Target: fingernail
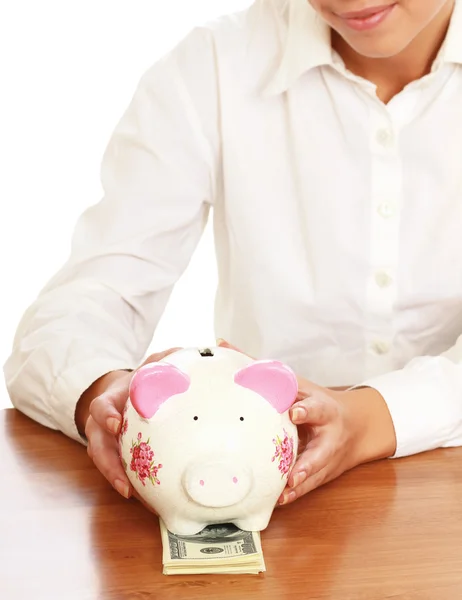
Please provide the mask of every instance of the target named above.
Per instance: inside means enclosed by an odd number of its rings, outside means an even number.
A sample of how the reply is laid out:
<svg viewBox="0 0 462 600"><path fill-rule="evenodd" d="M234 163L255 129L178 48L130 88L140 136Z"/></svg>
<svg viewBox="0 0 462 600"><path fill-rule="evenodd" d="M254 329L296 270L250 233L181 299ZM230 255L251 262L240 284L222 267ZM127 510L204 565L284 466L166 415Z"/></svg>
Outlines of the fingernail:
<svg viewBox="0 0 462 600"><path fill-rule="evenodd" d="M305 471L301 471L301 472L296 473L293 478L293 485L290 487L296 487L301 483L307 478L307 474Z"/></svg>
<svg viewBox="0 0 462 600"><path fill-rule="evenodd" d="M278 502L279 503L277 504L282 505L285 503L285 495L283 494L279 497Z"/></svg>
<svg viewBox="0 0 462 600"><path fill-rule="evenodd" d="M293 491L291 491L288 496L287 501L290 502L294 500L295 500L296 496L296 493Z"/></svg>
<svg viewBox="0 0 462 600"><path fill-rule="evenodd" d="M118 418L111 417L107 419L107 426L110 431L114 434L117 434L119 430L120 424L120 420L116 419Z"/></svg>
<svg viewBox="0 0 462 600"><path fill-rule="evenodd" d="M121 480L116 480L114 484L114 486L119 493L120 494L127 499L129 498L130 492L129 486Z"/></svg>
<svg viewBox="0 0 462 600"><path fill-rule="evenodd" d="M293 421L297 421L302 420L306 417L306 409L303 407L300 406L293 408L291 413L292 419Z"/></svg>
<svg viewBox="0 0 462 600"><path fill-rule="evenodd" d="M216 345L219 346L223 344L226 344L225 340L221 338L217 338L216 341Z"/></svg>

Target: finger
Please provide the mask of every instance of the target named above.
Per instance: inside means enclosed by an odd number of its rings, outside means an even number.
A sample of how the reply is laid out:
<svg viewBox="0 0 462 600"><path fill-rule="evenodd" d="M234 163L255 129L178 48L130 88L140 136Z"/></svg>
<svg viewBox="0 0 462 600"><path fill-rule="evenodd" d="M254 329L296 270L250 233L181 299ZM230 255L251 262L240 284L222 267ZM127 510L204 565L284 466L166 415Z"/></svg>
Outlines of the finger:
<svg viewBox="0 0 462 600"><path fill-rule="evenodd" d="M297 377L298 383L298 399L304 399L316 393L323 393L325 388L322 387L302 377Z"/></svg>
<svg viewBox="0 0 462 600"><path fill-rule="evenodd" d="M297 427L298 433L298 441L297 456L297 460L301 456L306 449L309 443L314 439L316 434L312 428L306 425L302 425Z"/></svg>
<svg viewBox="0 0 462 600"><path fill-rule="evenodd" d="M319 438L308 444L307 448L298 459L291 472L288 482L290 488L296 487L325 468L331 461L334 451L330 444L326 441Z"/></svg>
<svg viewBox="0 0 462 600"><path fill-rule="evenodd" d="M120 494L128 499L132 493L132 489L121 462L115 437L105 431L98 426L89 429L91 453L94 464L103 475Z"/></svg>
<svg viewBox="0 0 462 600"><path fill-rule="evenodd" d="M336 402L326 394L322 392L315 392L293 405L290 411L290 416L294 424L308 424L312 426L320 426L325 425L333 420L337 415L338 410Z"/></svg>
<svg viewBox="0 0 462 600"><path fill-rule="evenodd" d="M278 502L280 506L290 504L302 496L316 489L330 480L329 475L329 468L327 467L309 477L302 483L295 488L286 488L280 498Z"/></svg>
<svg viewBox="0 0 462 600"><path fill-rule="evenodd" d="M338 392L342 392L350 390L350 389L355 386L340 386L336 387L329 387L330 390Z"/></svg>
<svg viewBox="0 0 462 600"><path fill-rule="evenodd" d="M242 351L242 350L231 344L225 340L218 338L216 342L218 347L230 349L238 352L245 355L254 360L256 360L255 358Z"/></svg>
<svg viewBox="0 0 462 600"><path fill-rule="evenodd" d="M122 384L117 387L113 387L109 389L101 395L95 398L90 405L90 414L98 425L112 435L118 435L122 421L121 411L128 398L129 382L131 378L127 377Z"/></svg>
<svg viewBox="0 0 462 600"><path fill-rule="evenodd" d="M90 413L94 419L100 426L113 435L117 435L120 431L122 420L122 411L128 399L130 382L133 374L129 374L114 381L105 392L93 400L90 406ZM160 361L180 348L172 348L163 352L150 355L143 364L142 366Z"/></svg>
<svg viewBox="0 0 462 600"><path fill-rule="evenodd" d="M142 366L156 362L158 362L162 360L171 354L178 351L182 349L183 348L177 347L173 348L171 348L165 351L158 353L151 354L145 361Z"/></svg>
<svg viewBox="0 0 462 600"><path fill-rule="evenodd" d="M298 391L296 401L302 401L310 397L319 392L323 393L323 389L315 384L301 377L297 377L298 387Z"/></svg>
<svg viewBox="0 0 462 600"><path fill-rule="evenodd" d="M154 509L154 508L149 505L146 501L144 501L142 497L134 490L132 495L135 498L150 512L157 516L158 516L158 514Z"/></svg>

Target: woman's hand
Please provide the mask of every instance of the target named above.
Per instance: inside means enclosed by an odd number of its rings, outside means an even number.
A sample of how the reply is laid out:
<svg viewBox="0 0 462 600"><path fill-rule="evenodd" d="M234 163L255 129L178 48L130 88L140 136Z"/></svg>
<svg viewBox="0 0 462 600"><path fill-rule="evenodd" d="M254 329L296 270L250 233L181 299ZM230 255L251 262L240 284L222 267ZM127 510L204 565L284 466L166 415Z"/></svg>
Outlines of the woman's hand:
<svg viewBox="0 0 462 600"><path fill-rule="evenodd" d="M279 499L279 504L288 504L318 487L338 477L349 469L364 463L393 456L396 451L396 435L389 410L381 394L372 388L325 388L301 377L297 377L299 390L298 397L290 412L291 419L298 427L300 443L299 456L289 477L288 486ZM239 351L241 350L221 339L216 342L219 346Z"/></svg>
<svg viewBox="0 0 462 600"><path fill-rule="evenodd" d="M76 411L76 423L80 433L85 435L88 441L88 453L98 469L117 491L127 499L134 493L120 460L117 441L122 422L122 413L128 398L129 388L133 373L124 371L115 371L105 375L96 381L80 398ZM142 365L160 361L179 348L174 348L162 353L151 355Z"/></svg>
<svg viewBox="0 0 462 600"><path fill-rule="evenodd" d="M280 498L279 504L291 503L301 496L336 478L348 470L363 463L392 456L396 450L396 438L392 420L385 401L377 391L371 388L363 388L346 391L336 391L325 388L313 389L313 383L299 379L299 400L293 406L290 413L292 421L299 427L301 452L289 478L288 486Z"/></svg>

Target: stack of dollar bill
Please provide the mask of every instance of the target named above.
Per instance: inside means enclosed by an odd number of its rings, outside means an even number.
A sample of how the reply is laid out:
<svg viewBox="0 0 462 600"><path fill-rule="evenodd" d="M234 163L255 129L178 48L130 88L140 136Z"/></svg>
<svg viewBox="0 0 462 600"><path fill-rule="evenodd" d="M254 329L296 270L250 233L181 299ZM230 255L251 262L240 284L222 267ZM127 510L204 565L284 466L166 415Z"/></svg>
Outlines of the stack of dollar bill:
<svg viewBox="0 0 462 600"><path fill-rule="evenodd" d="M266 571L259 532L251 532L243 531L231 524L210 525L198 534L191 536L180 536L170 533L160 519L163 550L163 571L164 575L185 574L256 574Z"/></svg>

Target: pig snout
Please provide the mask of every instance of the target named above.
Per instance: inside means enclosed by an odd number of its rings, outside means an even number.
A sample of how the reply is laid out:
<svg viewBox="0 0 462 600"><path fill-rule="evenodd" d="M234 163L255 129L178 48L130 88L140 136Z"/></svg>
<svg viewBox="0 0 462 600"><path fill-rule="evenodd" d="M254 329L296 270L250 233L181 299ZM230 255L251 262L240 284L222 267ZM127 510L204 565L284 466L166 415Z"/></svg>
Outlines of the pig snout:
<svg viewBox="0 0 462 600"><path fill-rule="evenodd" d="M212 508L221 508L231 506L237 504L247 496L251 488L252 480L252 474L248 469L237 466L228 462L214 461L216 462L200 463L192 465L186 471L183 483L185 490L190 498L199 505Z"/></svg>

